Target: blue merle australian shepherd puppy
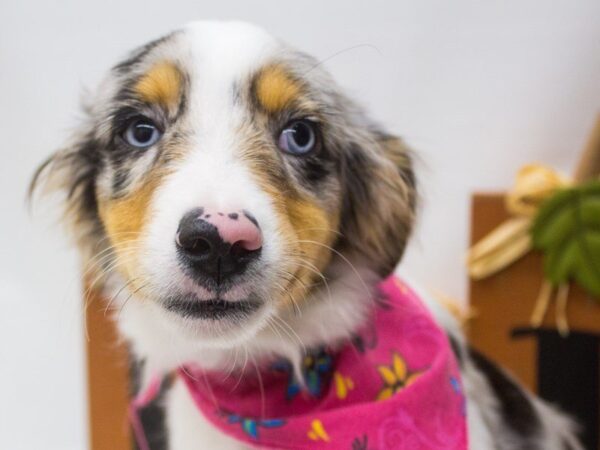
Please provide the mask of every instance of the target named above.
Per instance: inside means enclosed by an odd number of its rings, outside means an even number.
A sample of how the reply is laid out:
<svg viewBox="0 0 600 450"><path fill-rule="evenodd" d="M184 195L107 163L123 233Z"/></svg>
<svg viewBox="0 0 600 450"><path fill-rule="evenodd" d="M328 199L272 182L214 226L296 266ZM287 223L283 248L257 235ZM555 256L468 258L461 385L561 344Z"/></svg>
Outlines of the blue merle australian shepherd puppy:
<svg viewBox="0 0 600 450"><path fill-rule="evenodd" d="M401 140L371 121L364 111L344 95L317 60L292 48L253 25L234 22L195 22L136 50L110 70L93 96L86 100L84 120L69 141L39 169L32 185L64 192L66 219L88 271L110 301L117 325L136 359L143 362L142 386L156 374L172 373L183 365L202 371L230 375L241 385L256 374L249 366L284 359L300 380L306 372L300 367L313 349L336 348L354 338L377 304L376 286L394 270L402 255L414 222L417 194L410 153ZM476 450L549 450L580 449L570 420L524 390L512 378L466 346L456 324L436 303L423 299L450 347L464 397L469 448ZM164 398L166 443L171 450L254 448L249 444L231 436L200 412L182 378L176 376ZM312 448L327 443L335 449L334 433L324 421L314 420L307 431L307 443L280 444L280 448ZM408 386L408 370L399 356L394 358L392 369L377 369L395 391ZM246 434L267 436L280 421L256 421L230 414L227 422L243 427ZM337 397L356 387L338 374L325 383L337 384ZM425 443L408 435L403 442L415 442L411 448L444 448ZM383 448L375 442L358 439L351 448ZM270 386L248 384L243 395L252 395L250 385L264 393ZM335 353L322 364L335 366ZM307 380L299 381L299 390L305 389Z"/></svg>

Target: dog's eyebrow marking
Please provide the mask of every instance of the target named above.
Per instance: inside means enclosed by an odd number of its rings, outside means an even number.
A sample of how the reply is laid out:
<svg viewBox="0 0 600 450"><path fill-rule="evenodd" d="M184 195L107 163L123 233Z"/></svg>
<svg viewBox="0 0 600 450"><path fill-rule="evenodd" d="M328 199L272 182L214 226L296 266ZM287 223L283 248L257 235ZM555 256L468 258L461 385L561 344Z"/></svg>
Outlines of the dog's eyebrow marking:
<svg viewBox="0 0 600 450"><path fill-rule="evenodd" d="M267 112L276 113L286 107L300 95L300 87L299 82L292 78L281 65L272 65L266 67L260 71L255 81L255 94L258 101Z"/></svg>
<svg viewBox="0 0 600 450"><path fill-rule="evenodd" d="M160 62L155 65L138 80L134 87L134 92L141 97L141 99L149 103L157 103L167 107L176 105L181 95L182 77L180 70L171 62Z"/></svg>

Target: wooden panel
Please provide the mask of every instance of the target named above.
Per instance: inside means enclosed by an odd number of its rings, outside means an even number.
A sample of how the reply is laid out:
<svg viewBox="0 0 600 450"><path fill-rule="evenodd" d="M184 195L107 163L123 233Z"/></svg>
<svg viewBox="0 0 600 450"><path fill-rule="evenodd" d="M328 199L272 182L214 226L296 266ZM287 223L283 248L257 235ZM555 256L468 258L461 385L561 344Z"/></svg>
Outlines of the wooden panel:
<svg viewBox="0 0 600 450"><path fill-rule="evenodd" d="M469 337L473 346L498 363L507 368L528 387L535 390L537 373L534 364L536 357L536 342L532 339L511 340L510 330L516 326L527 326L533 306L531 299L535 299L542 279L540 269L540 255L530 254L510 267L487 279L477 281L471 280L469 292L470 301L475 317L469 327ZM499 194L479 195L473 197L471 223L471 243L476 242L508 217L504 207L503 196Z"/></svg>
<svg viewBox="0 0 600 450"><path fill-rule="evenodd" d="M90 431L90 444L92 450L132 450L127 414L128 398L128 359L126 347L119 342L114 324L105 314L105 300L94 293L89 300L89 306L86 312L86 321L89 338L87 344L88 381L89 397Z"/></svg>

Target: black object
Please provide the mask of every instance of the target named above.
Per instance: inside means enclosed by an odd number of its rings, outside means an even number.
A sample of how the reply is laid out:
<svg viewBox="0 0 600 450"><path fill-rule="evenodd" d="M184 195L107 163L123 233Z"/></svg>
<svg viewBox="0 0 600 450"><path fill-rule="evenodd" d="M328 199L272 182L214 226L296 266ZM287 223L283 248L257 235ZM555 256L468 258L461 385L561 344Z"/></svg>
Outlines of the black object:
<svg viewBox="0 0 600 450"><path fill-rule="evenodd" d="M599 422L600 418L600 335L573 331L566 337L561 336L555 329L548 329L518 328L513 330L511 334L513 338L519 338L527 336L534 336L537 340L538 395L553 404L557 405L577 419L582 429L580 435L582 442L586 449L594 450L599 448L600 438Z"/></svg>
<svg viewBox="0 0 600 450"><path fill-rule="evenodd" d="M140 418L150 450L167 450L168 446L165 419L164 398L166 392L170 386L171 380L167 377L161 384L159 395L146 406L138 411ZM143 366L143 362L132 359L130 365L130 397L133 398L140 388L140 376ZM140 450L134 437L132 440L132 450Z"/></svg>

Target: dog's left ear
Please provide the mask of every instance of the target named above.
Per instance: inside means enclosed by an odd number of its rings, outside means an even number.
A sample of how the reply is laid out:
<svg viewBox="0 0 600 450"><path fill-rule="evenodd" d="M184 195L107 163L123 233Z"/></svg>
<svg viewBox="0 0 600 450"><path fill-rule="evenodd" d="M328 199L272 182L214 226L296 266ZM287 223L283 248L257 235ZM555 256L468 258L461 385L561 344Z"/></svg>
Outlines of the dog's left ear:
<svg viewBox="0 0 600 450"><path fill-rule="evenodd" d="M94 254L102 249L96 247L103 237L103 231L98 214L96 191L96 179L102 163L98 149L99 145L85 126L81 126L74 134L71 140L48 158L45 162L38 167L31 180L28 197L30 202L37 191L41 194L60 193L63 221L70 231L81 251L85 262Z"/></svg>
<svg viewBox="0 0 600 450"><path fill-rule="evenodd" d="M369 264L378 274L385 276L392 272L402 256L413 225L416 209L416 184L410 152L401 139L375 130L365 141L351 144L346 150L342 159L341 173L344 192L341 220L341 248L344 252L366 258Z"/></svg>

